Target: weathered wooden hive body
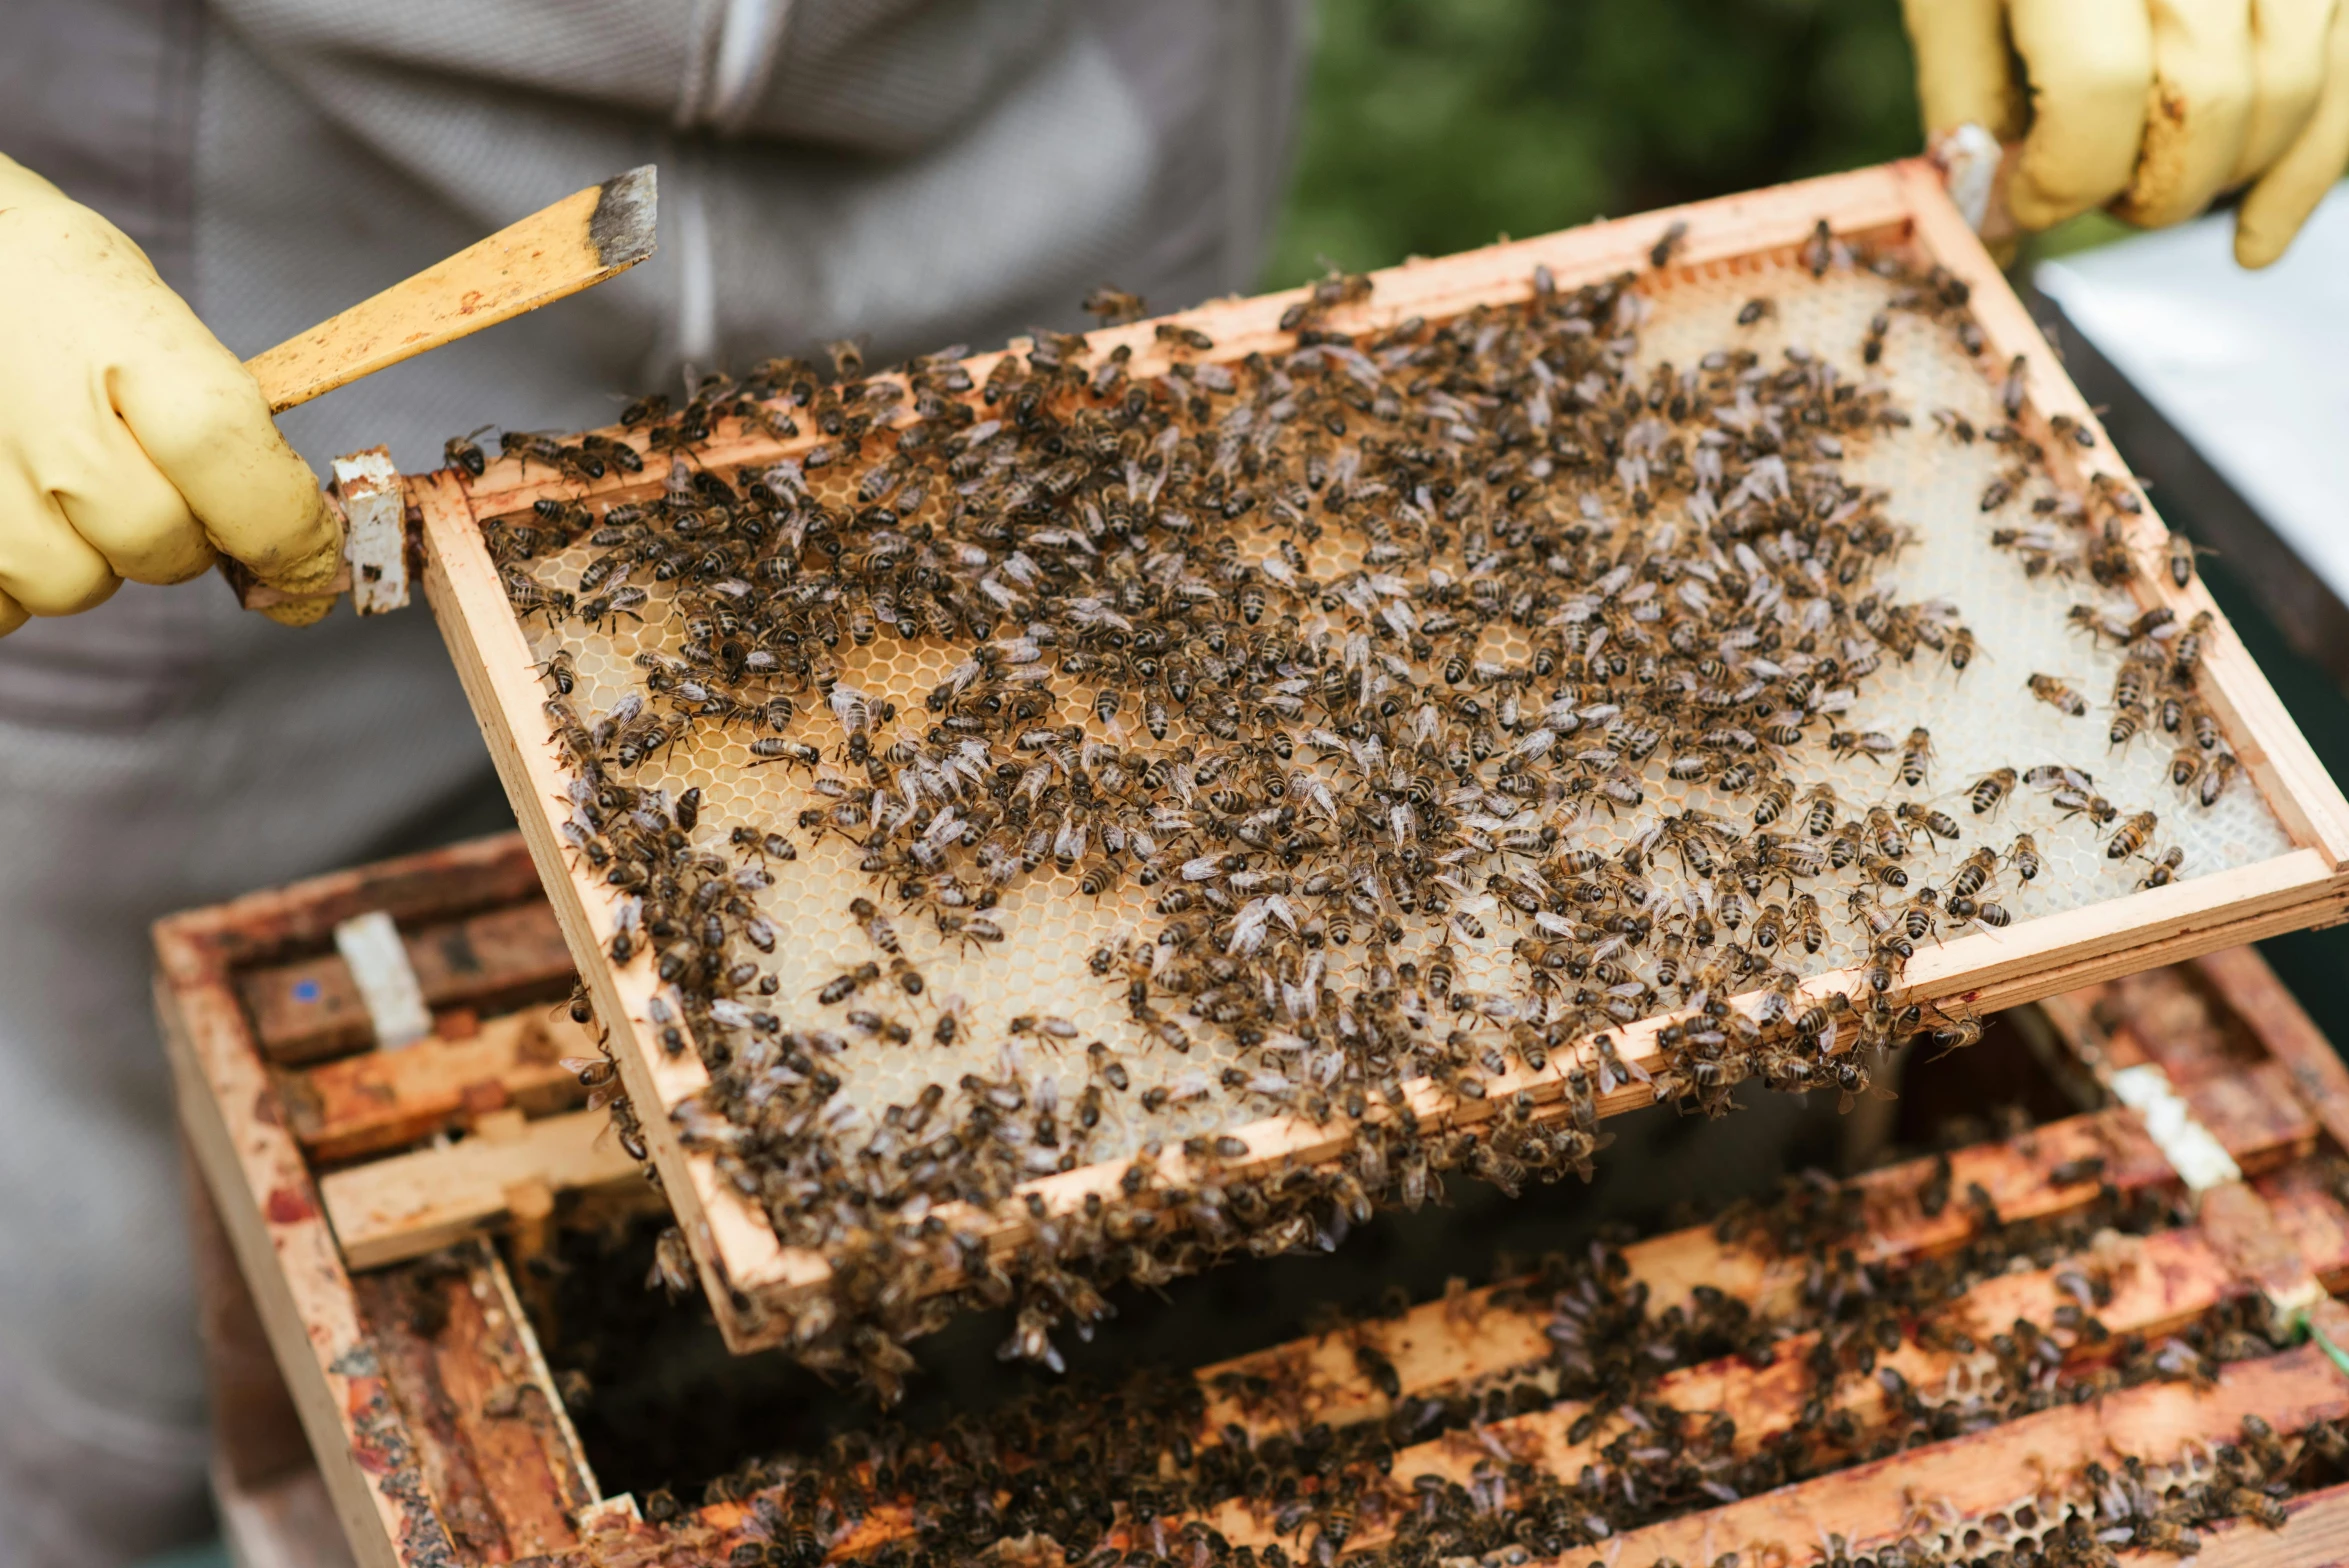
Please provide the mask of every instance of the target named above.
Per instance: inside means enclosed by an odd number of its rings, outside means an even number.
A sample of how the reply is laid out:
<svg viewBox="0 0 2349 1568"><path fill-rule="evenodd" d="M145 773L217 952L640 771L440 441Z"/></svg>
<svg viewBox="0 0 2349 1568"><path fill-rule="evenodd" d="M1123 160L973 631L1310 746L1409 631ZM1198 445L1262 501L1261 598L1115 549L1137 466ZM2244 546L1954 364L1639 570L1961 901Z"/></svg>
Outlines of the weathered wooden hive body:
<svg viewBox="0 0 2349 1568"><path fill-rule="evenodd" d="M952 1431L722 1456L700 1474L638 1473L677 1492L603 1497L583 1429L636 1466L738 1416L705 1377L706 1408L596 1410L659 1313L693 1315L643 1286L659 1205L556 1055L574 1048L526 851L511 837L363 870L175 918L159 929L162 1004L201 1196L200 1238L231 1529L337 1550L335 1518L361 1563L737 1563L815 1549L825 1559L958 1560L996 1539L1228 1562L1223 1545L1308 1561L1325 1533L1352 1551L1410 1542L1449 1558L1512 1549L1571 1562L1832 1556L1968 1562L2031 1538L2057 1559L2071 1517L2123 1554L2152 1543L2198 1477L2274 1490L2230 1505L2289 1520L2204 1525L2204 1556L2270 1564L2331 1563L2349 1506L2335 1466L2349 1385L2324 1348L2349 1339L2333 1290L2349 1279L2349 1075L2250 949L2068 992L2004 1015L2006 1083L1972 1083L1949 1061L1911 1072L1907 1089L1977 1115L2036 1096L2050 1113L2020 1131L1744 1206L1718 1221L1553 1260L1532 1274L1362 1315L1341 1327L1241 1357L977 1412ZM330 931L365 910L389 911L417 952L472 955L427 980L438 1032L407 1048L318 1054L354 1010ZM2255 1415L2290 1459L2252 1477L2228 1457ZM607 1328L561 1306L598 1299L645 1302ZM773 1373L743 1361L744 1403L772 1397ZM818 1392L817 1431L856 1402ZM628 1230L637 1245L566 1244ZM715 1501L689 1485L721 1472Z"/></svg>
<svg viewBox="0 0 2349 1568"><path fill-rule="evenodd" d="M1896 165L1427 262L1309 296L1275 295L820 393L780 371L745 397L407 483L433 605L522 822L524 835L166 921L162 994L193 1143L350 1537L369 1561L958 1559L994 1538L1192 1561L1523 1555L1704 1562L1730 1552L1941 1557L2158 1545L2189 1511L2221 1552L2328 1537L2345 1382L2324 1357L2349 1236L2333 1187L2342 1075L2242 941L2341 918L2349 810L2117 461L2016 300L1923 166ZM1462 1172L1510 1189L1603 1163L1601 1119L1669 1099L1694 1112L1780 1088L1854 1102L1912 1030L1961 1045L2007 1008L2077 1114L1516 1279L1119 1392L1109 1431L1047 1401L995 1417L1023 1437L983 1464L918 1435L797 1456L753 1453L701 1510L604 1503L557 1377L581 1327L551 1315L567 1237L673 1211L658 1270L698 1278L725 1342L894 1383L905 1339L967 1309L1008 1309L1014 1351L1040 1360L1117 1285L1317 1244ZM333 933L372 909L399 922L432 1036L379 1050ZM2220 1524L2265 1485L2298 1520L2280 1537ZM1977 1113L2014 1096L1957 1056L1933 1066ZM2247 1413L2285 1436L2235 1454Z"/></svg>

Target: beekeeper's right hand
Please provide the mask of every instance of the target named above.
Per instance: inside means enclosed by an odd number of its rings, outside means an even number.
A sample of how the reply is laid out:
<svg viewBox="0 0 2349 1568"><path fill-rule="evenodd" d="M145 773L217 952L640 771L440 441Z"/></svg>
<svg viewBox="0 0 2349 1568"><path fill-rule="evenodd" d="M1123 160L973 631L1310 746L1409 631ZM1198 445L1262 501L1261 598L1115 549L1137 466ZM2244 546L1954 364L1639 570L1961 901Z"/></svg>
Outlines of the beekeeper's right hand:
<svg viewBox="0 0 2349 1568"><path fill-rule="evenodd" d="M296 594L323 589L337 570L340 536L311 472L279 435L257 381L163 282L139 248L112 224L20 165L0 156L0 635L18 628L28 616L73 614L104 602L124 580L171 584L200 575L223 553L249 566L267 583ZM279 619L314 620L334 601L317 597L286 606Z"/></svg>

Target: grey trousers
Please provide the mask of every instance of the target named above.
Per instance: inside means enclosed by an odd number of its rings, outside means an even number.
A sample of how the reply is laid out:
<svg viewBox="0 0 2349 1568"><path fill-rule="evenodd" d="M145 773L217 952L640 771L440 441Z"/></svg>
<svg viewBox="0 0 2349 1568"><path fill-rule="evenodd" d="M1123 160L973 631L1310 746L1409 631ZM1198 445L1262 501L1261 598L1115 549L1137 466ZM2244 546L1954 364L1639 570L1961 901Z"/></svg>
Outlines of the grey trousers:
<svg viewBox="0 0 2349 1568"><path fill-rule="evenodd" d="M206 1445L170 1084L152 1018L146 924L158 915L496 825L505 812L475 726L425 610L358 623L346 609L312 630L293 632L236 610L224 585L211 579L174 590L130 588L79 621L37 623L0 646L0 1250L0 1566L100 1568L174 1545L202 1529Z"/></svg>

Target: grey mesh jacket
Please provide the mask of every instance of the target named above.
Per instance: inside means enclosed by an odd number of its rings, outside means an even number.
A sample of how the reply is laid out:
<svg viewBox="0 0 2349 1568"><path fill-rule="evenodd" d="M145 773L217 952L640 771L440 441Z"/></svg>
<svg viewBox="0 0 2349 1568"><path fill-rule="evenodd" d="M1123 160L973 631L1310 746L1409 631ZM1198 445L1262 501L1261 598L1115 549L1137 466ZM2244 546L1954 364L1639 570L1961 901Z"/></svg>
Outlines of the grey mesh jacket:
<svg viewBox="0 0 2349 1568"><path fill-rule="evenodd" d="M233 350L252 354L560 196L644 161L661 166L660 250L638 270L554 310L401 366L286 417L288 436L320 468L335 453L386 442L403 468L437 464L441 439L483 424L566 429L610 422L624 390L669 389L681 366L719 370L856 336L873 364L959 340L983 347L1035 324L1070 326L1086 289L1111 281L1169 309L1250 284L1283 174L1301 53L1305 0L13 0L0 11L0 147L123 225ZM62 628L36 628L35 643L74 639Z"/></svg>
<svg viewBox="0 0 2349 1568"><path fill-rule="evenodd" d="M310 461L384 442L406 468L437 464L442 438L483 424L568 429L611 421L623 391L671 387L682 364L721 369L861 335L872 361L1071 321L1084 290L1107 281L1174 307L1249 284L1281 175L1301 47L1301 0L8 0L0 6L0 147L125 227L234 350L254 353L559 196L647 160L661 165L661 249L647 265L589 294L337 392L289 417L286 428ZM301 633L238 612L217 580L164 589L130 585L97 610L0 638L0 1093L18 1108L0 1163L0 1566L106 1568L171 1544L200 1523L204 1446L166 1075L147 1012L144 921L450 831L458 804L496 797L484 750L430 621L420 610L363 624L344 613Z"/></svg>

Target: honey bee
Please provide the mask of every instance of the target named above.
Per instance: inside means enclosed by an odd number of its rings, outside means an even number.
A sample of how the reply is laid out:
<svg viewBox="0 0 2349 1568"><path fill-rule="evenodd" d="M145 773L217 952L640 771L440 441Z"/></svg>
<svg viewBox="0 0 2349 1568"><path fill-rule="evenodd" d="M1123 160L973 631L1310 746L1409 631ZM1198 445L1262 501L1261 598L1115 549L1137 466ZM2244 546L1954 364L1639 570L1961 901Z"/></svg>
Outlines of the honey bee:
<svg viewBox="0 0 2349 1568"><path fill-rule="evenodd" d="M1979 654L1974 633L1969 627L1962 624L1951 630L1948 638L1945 656L1953 671L1961 675Z"/></svg>
<svg viewBox="0 0 2349 1568"><path fill-rule="evenodd" d="M1139 295L1104 286L1095 289L1084 298L1083 309L1107 326L1121 325L1144 319L1148 312L1143 298Z"/></svg>
<svg viewBox="0 0 2349 1568"><path fill-rule="evenodd" d="M500 575L507 600L521 619L533 614L543 614L550 625L569 617L576 603L575 597L569 592L545 587L515 567L509 566Z"/></svg>
<svg viewBox="0 0 2349 1568"><path fill-rule="evenodd" d="M1981 815L1996 811L2013 791L2018 780L2017 771L2009 766L1994 770L1975 782L1967 792L1974 814Z"/></svg>
<svg viewBox="0 0 2349 1568"><path fill-rule="evenodd" d="M1862 756L1875 760L1892 754L1899 748L1889 735L1875 731L1859 732L1837 731L1830 734L1828 742L1831 753L1839 757Z"/></svg>
<svg viewBox="0 0 2349 1568"><path fill-rule="evenodd" d="M529 461L534 458L563 474L577 479L601 479L607 470L601 460L542 432L515 431L507 430L500 435L501 455L516 456L526 472Z"/></svg>
<svg viewBox="0 0 2349 1568"><path fill-rule="evenodd" d="M1980 1043L1984 1030L1983 1022L1977 1017L1962 1015L1946 1016L1931 1030L1931 1040L1939 1048L1936 1057Z"/></svg>
<svg viewBox="0 0 2349 1568"><path fill-rule="evenodd" d="M1914 787L1922 783L1928 774L1933 751L1931 736L1926 728L1920 726L1912 729L1900 751L1895 775L1903 785Z"/></svg>
<svg viewBox="0 0 2349 1568"><path fill-rule="evenodd" d="M1675 219L1663 232L1650 248L1649 259L1652 267L1660 271L1669 266L1684 247L1688 231L1687 220ZM1741 311L1740 324L1752 324L1745 321Z"/></svg>
<svg viewBox="0 0 2349 1568"><path fill-rule="evenodd" d="M821 761L821 753L814 747L803 742L788 741L779 737L768 736L750 741L748 749L755 765L777 761L788 762L802 767L813 768Z"/></svg>
<svg viewBox="0 0 2349 1568"><path fill-rule="evenodd" d="M1808 893L1799 893L1793 898L1789 911L1789 921L1795 938L1808 953L1817 954L1825 945L1827 934L1816 897Z"/></svg>
<svg viewBox="0 0 2349 1568"><path fill-rule="evenodd" d="M1868 808L1864 819L1867 838L1877 854L1892 859L1900 858L1908 852L1911 843L1909 835L1901 830L1893 813L1881 807Z"/></svg>
<svg viewBox="0 0 2349 1568"><path fill-rule="evenodd" d="M2041 861L2036 843L2031 835L2024 833L2017 835L2008 853L2008 862L2015 870L2019 878L2027 883L2035 880L2041 870Z"/></svg>
<svg viewBox="0 0 2349 1568"><path fill-rule="evenodd" d="M1831 785L1821 782L1804 791L1802 798L1805 807L1803 823L1806 835L1814 839L1825 838L1834 831L1841 802Z"/></svg>
<svg viewBox="0 0 2349 1568"><path fill-rule="evenodd" d="M1862 362L1872 366L1880 363L1885 339L1889 331L1891 320L1889 312L1879 311L1872 316L1867 330L1862 339Z"/></svg>
<svg viewBox="0 0 2349 1568"><path fill-rule="evenodd" d="M576 675L574 657L568 649L559 649L537 667L560 695L566 697L572 695L575 689Z"/></svg>
<svg viewBox="0 0 2349 1568"><path fill-rule="evenodd" d="M2166 539L2164 550L2166 571L2175 587L2182 590L2190 586L2195 576L2195 560L2200 551L2183 535L2173 532Z"/></svg>
<svg viewBox="0 0 2349 1568"><path fill-rule="evenodd" d="M2214 623L2212 613L2206 610L2197 613L2178 635L2171 647L2170 679L2181 687L2191 686Z"/></svg>
<svg viewBox="0 0 2349 1568"><path fill-rule="evenodd" d="M846 1001L864 986L878 979L881 971L879 965L869 961L828 981L819 991L818 999L824 1006L836 1005Z"/></svg>
<svg viewBox="0 0 2349 1568"><path fill-rule="evenodd" d="M2067 620L2074 631L2086 631L2098 644L2108 639L2124 643L2127 639L2127 626L2092 604L2074 604L2067 613Z"/></svg>
<svg viewBox="0 0 2349 1568"><path fill-rule="evenodd" d="M1952 878L1948 890L1953 898L1970 897L1980 891L1996 869L1996 857L1993 851L1983 848L1972 852Z"/></svg>
<svg viewBox="0 0 2349 1568"><path fill-rule="evenodd" d="M482 478L486 468L486 457L477 439L494 426L484 425L466 435L449 438L444 444L444 462L450 467L458 469L474 479Z"/></svg>
<svg viewBox="0 0 2349 1568"><path fill-rule="evenodd" d="M2051 791L2060 790L2086 791L2094 785L2093 775L2066 764L2050 763L2033 766L2022 774L2022 781L2033 788Z"/></svg>
<svg viewBox="0 0 2349 1568"><path fill-rule="evenodd" d="M1898 919L1901 929L1910 942L1923 941L1934 932L1938 923L1939 894L1933 888L1920 888L1901 908Z"/></svg>
<svg viewBox="0 0 2349 1568"><path fill-rule="evenodd" d="M2084 548L2082 560L2090 578L2102 587L2114 588L2133 580L2137 571L2137 559L2128 544L2125 530L2118 517L2106 519L2102 527Z"/></svg>
<svg viewBox="0 0 2349 1568"><path fill-rule="evenodd" d="M628 443L594 432L589 432L578 437L578 444L582 451L606 463L609 467L633 474L643 472L643 456Z"/></svg>
<svg viewBox="0 0 2349 1568"><path fill-rule="evenodd" d="M1823 277L1835 260L1837 248L1827 221L1822 217L1800 247L1799 256L1802 264L1815 279Z"/></svg>
<svg viewBox="0 0 2349 1568"><path fill-rule="evenodd" d="M674 1225L665 1227L656 1240L653 1260L645 1281L645 1289L662 1288L671 1302L682 1298L692 1289L695 1277L693 1259L681 1232Z"/></svg>
<svg viewBox="0 0 2349 1568"><path fill-rule="evenodd" d="M2107 472L2099 472L2091 476L2091 488L2098 499L2118 513L2125 515L2140 515L2144 504L2124 477Z"/></svg>
<svg viewBox="0 0 2349 1568"><path fill-rule="evenodd" d="M903 955L901 945L892 925L871 900L860 895L850 900L849 911L859 922L867 938L883 952L894 957Z"/></svg>
<svg viewBox="0 0 2349 1568"><path fill-rule="evenodd" d="M2104 797L2091 791L2068 788L2060 788L2052 792L2051 802L2064 816L2086 815L2093 822L2101 826L2114 821L2119 815L2118 808Z"/></svg>
<svg viewBox="0 0 2349 1568"><path fill-rule="evenodd" d="M2109 859L2120 859L2140 853L2157 825L2158 817L2153 811L2141 811L2130 816L2115 833L2108 843L2106 853Z"/></svg>
<svg viewBox="0 0 2349 1568"><path fill-rule="evenodd" d="M1963 896L1952 896L1946 906L1952 919L1961 923L1974 922L2001 929L2011 923L2011 914L2001 905L1992 901Z"/></svg>
<svg viewBox="0 0 2349 1568"><path fill-rule="evenodd" d="M2094 433L2068 413L2058 412L2049 417L2050 430L2059 442L2067 442L2082 448L2093 448L2095 441Z"/></svg>
<svg viewBox="0 0 2349 1568"><path fill-rule="evenodd" d="M1596 1055L1595 1083L1601 1096L1634 1081L1650 1084L1654 1081L1647 1069L1639 1063L1622 1056L1613 1037L1601 1033L1592 1041Z"/></svg>
<svg viewBox="0 0 2349 1568"><path fill-rule="evenodd" d="M2202 773L2196 794L2199 802L2206 809L2215 805L2224 794L2240 770L2240 763L2229 751L2219 750L2212 753Z"/></svg>
<svg viewBox="0 0 2349 1568"><path fill-rule="evenodd" d="M631 400L623 409L619 422L623 428L642 428L668 416L672 401L666 394L655 394Z"/></svg>
<svg viewBox="0 0 2349 1568"><path fill-rule="evenodd" d="M1904 802L1895 808L1895 814L1910 834L1922 832L1933 837L1954 840L1961 836L1960 824L1944 812L1913 802Z"/></svg>
<svg viewBox="0 0 2349 1568"><path fill-rule="evenodd" d="M2088 705L2079 694L2057 677L2035 673L2028 678L2027 686L2034 697L2070 717L2085 717Z"/></svg>
<svg viewBox="0 0 2349 1568"><path fill-rule="evenodd" d="M1211 351L1215 343L1210 336L1197 328L1170 322L1162 322L1154 329L1157 340L1177 348L1200 352Z"/></svg>
<svg viewBox="0 0 2349 1568"><path fill-rule="evenodd" d="M2184 853L2181 847L2171 846L2156 859L2145 877L2138 884L2139 889L2148 889L2166 886L2177 880L2184 860Z"/></svg>
<svg viewBox="0 0 2349 1568"><path fill-rule="evenodd" d="M1742 327L1750 327L1775 316L1777 312L1775 301L1766 296L1757 296L1745 302L1736 314L1737 324Z"/></svg>

